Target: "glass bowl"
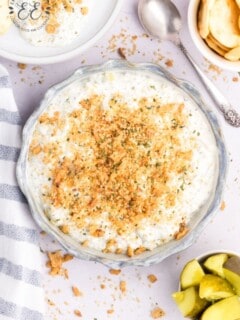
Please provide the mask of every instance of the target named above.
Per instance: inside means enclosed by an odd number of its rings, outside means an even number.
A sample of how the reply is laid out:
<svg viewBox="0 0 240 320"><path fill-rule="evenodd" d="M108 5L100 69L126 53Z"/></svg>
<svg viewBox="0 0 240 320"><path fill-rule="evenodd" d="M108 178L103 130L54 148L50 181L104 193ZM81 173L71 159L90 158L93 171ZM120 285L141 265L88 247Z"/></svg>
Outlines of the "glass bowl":
<svg viewBox="0 0 240 320"><path fill-rule="evenodd" d="M147 266L158 263L169 256L183 250L191 245L199 236L219 207L223 190L227 165L227 157L224 142L218 122L213 112L206 107L199 93L191 83L176 78L163 68L157 65L149 63L140 63L134 64L121 60L112 60L103 64L83 67L77 70L74 74L64 81L54 86L48 90L40 105L29 118L23 130L23 142L17 166L17 177L19 185L27 200L34 219L41 228L51 235L70 253L82 259L100 262L113 268L119 268L132 265L139 266ZM172 240L156 248L151 251L147 251L138 255L131 257L125 255L101 252L81 246L78 242L62 232L48 220L40 206L34 199L34 191L29 188L27 176L27 162L29 145L36 121L48 105L51 100L55 96L63 89L76 81L97 72L102 72L108 70L117 70L147 72L162 79L169 82L172 86L176 86L183 94L188 96L200 109L209 123L216 141L218 152L218 171L216 174L216 183L208 202L196 213L188 224L189 230L186 236L178 240Z"/></svg>

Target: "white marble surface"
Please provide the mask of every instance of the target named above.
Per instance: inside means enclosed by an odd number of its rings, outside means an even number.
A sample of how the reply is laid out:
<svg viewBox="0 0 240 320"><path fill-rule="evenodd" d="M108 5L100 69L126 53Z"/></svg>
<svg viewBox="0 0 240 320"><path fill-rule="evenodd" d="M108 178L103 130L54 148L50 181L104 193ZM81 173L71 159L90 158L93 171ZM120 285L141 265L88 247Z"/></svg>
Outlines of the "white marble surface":
<svg viewBox="0 0 240 320"><path fill-rule="evenodd" d="M44 66L27 65L26 70L20 70L15 62L0 58L0 63L6 66L11 75L16 100L23 118L26 119L38 105L46 90L52 85L62 80L72 73L77 67L87 64L100 63L111 58L120 58L116 50L120 47L125 48L127 59L131 61L141 61L156 62L165 67L176 76L189 80L197 86L204 98L219 118L225 138L229 156L229 167L224 199L226 206L224 210L219 210L202 234L192 246L179 254L172 256L161 263L147 268L130 267L123 269L119 275L111 275L105 266L91 262L80 261L76 258L65 264L69 274L68 280L58 276L54 277L48 275L48 269L43 265L44 283L46 299L50 299L54 305L46 304L46 320L69 320L78 318L72 311L76 309L80 310L83 316L78 319L91 320L105 320L109 319L120 320L126 319L137 320L144 320L151 319L151 310L158 306L165 311L165 315L162 319L170 320L183 319L171 297L171 293L177 289L179 273L186 261L207 251L223 249L240 252L240 151L240 130L228 126L212 103L197 77L180 51L173 44L156 40L145 36L137 18L137 0L125 0L119 17L105 36L93 47L80 56L64 63ZM240 113L240 78L238 74L224 71L216 68L203 59L191 41L187 28L187 12L188 0L176 0L175 2L181 12L183 18L182 41L200 66L225 95ZM52 250L59 247L47 236L41 236L41 246L43 250ZM71 288L74 284L82 293L81 297L74 297ZM126 281L127 289L124 294L120 291L119 286L120 281ZM147 279L148 274L155 274L158 280L152 284ZM167 66L169 60L173 62L173 66ZM106 288L100 288L103 283ZM47 259L44 252L43 259ZM112 309L112 313L107 312Z"/></svg>

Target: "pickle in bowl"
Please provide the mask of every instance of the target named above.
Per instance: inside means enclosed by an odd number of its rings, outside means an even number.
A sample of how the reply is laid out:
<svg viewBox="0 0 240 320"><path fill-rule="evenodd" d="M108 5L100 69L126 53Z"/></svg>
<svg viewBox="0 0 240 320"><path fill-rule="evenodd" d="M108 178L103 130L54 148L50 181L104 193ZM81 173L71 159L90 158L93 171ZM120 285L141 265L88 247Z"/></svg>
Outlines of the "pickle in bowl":
<svg viewBox="0 0 240 320"><path fill-rule="evenodd" d="M236 320L240 319L240 258L238 254L225 252L215 252L207 254L199 258L192 259L186 263L181 272L179 282L179 291L173 293L172 296L183 316L190 319L201 320Z"/></svg>

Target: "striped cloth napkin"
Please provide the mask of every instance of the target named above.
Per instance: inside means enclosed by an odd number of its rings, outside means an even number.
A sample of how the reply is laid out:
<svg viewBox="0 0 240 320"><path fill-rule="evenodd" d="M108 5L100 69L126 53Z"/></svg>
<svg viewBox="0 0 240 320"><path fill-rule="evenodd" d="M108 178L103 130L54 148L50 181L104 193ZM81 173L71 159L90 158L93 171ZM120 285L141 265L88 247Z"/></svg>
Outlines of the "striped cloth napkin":
<svg viewBox="0 0 240 320"><path fill-rule="evenodd" d="M12 319L19 320L42 320L44 308L44 296L43 289L41 285L41 268L42 264L38 241L38 232L31 216L25 199L17 185L15 174L15 168L21 144L21 119L16 106L12 92L8 73L0 64L0 320L6 320Z"/></svg>

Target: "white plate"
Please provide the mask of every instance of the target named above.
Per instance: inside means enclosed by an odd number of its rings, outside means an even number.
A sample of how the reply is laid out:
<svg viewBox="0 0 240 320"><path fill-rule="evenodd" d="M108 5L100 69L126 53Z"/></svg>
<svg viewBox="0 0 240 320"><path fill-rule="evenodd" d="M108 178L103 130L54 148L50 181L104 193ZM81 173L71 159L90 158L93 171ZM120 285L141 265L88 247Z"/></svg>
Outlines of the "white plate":
<svg viewBox="0 0 240 320"><path fill-rule="evenodd" d="M90 47L99 40L110 27L116 18L121 8L122 0L106 0L102 1L96 0L92 0L92 9L88 16L88 24L84 26L83 33L76 40L66 46L54 48L48 47L35 47L22 38L19 33L19 29L13 25L7 34L0 36L0 55L11 60L24 63L37 64L47 64L60 62L74 57Z"/></svg>

